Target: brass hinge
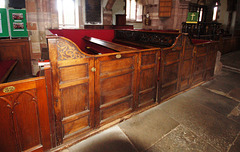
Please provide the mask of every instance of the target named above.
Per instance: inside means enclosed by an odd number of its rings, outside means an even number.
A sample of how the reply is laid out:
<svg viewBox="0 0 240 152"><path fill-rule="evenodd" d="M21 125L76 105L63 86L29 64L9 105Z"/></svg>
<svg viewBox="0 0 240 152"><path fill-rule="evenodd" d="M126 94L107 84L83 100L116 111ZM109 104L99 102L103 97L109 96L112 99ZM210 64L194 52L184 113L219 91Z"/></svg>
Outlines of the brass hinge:
<svg viewBox="0 0 240 152"><path fill-rule="evenodd" d="M96 70L95 66L94 68L93 66L91 69L92 72L95 72Z"/></svg>

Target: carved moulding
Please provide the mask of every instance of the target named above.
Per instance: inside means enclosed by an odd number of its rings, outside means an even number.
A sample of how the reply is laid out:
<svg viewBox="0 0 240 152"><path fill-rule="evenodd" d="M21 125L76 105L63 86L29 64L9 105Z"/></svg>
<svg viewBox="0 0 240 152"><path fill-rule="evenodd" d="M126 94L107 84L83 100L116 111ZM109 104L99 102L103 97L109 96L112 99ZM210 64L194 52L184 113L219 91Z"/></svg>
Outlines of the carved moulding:
<svg viewBox="0 0 240 152"><path fill-rule="evenodd" d="M58 54L58 61L72 59L77 59L84 58L85 56L85 55L81 53L77 47L78 46L76 46L71 42L63 38L59 38L57 42Z"/></svg>

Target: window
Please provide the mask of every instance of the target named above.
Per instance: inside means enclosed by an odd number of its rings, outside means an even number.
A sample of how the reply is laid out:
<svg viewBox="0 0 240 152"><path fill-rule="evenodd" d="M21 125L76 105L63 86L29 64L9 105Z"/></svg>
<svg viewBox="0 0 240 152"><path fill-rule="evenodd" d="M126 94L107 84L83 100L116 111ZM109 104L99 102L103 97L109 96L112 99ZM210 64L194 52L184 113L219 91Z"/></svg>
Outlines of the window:
<svg viewBox="0 0 240 152"><path fill-rule="evenodd" d="M126 0L126 20L129 21L142 22L142 17L143 7L141 3L140 4L139 0Z"/></svg>
<svg viewBox="0 0 240 152"><path fill-rule="evenodd" d="M66 28L78 28L79 25L78 24L79 20L78 22L78 0L57 0L58 14L59 23L59 27Z"/></svg>
<svg viewBox="0 0 240 152"><path fill-rule="evenodd" d="M217 3L216 1L215 6L213 10L213 16L212 20L215 21L217 20L217 16L218 6L218 1Z"/></svg>
<svg viewBox="0 0 240 152"><path fill-rule="evenodd" d="M203 18L203 8L200 8L199 20L198 18L199 22L201 22Z"/></svg>
<svg viewBox="0 0 240 152"><path fill-rule="evenodd" d="M0 0L0 8L5 8L5 0Z"/></svg>

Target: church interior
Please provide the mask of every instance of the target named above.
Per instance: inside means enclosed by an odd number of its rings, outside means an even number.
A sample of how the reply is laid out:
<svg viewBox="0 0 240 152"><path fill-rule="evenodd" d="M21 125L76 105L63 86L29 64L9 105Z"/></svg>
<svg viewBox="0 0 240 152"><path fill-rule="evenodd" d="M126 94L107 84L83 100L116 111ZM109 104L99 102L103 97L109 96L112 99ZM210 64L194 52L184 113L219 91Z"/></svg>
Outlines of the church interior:
<svg viewBox="0 0 240 152"><path fill-rule="evenodd" d="M193 151L240 152L240 1L234 0L0 0L0 148L1 152L27 151L96 152L158 152Z"/></svg>

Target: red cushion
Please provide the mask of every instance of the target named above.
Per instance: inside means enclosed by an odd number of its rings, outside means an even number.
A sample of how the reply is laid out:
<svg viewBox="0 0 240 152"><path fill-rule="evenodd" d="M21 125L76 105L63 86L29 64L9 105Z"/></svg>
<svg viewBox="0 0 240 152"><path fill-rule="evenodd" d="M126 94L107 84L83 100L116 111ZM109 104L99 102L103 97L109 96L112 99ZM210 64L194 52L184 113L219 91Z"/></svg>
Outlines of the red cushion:
<svg viewBox="0 0 240 152"><path fill-rule="evenodd" d="M8 71L10 67L11 69L12 64L13 66L16 61L17 60L7 60L5 61L0 61L0 81L4 76Z"/></svg>
<svg viewBox="0 0 240 152"><path fill-rule="evenodd" d="M84 40L82 38L86 36L101 39L106 41L110 41L111 42L114 37L114 30L110 29L111 30L103 29L98 29L100 30L92 29L94 30L90 29L51 29L50 32L54 33L52 34L57 34L59 36L63 36L69 39L75 43L80 49L84 51L85 49L86 44Z"/></svg>
<svg viewBox="0 0 240 152"><path fill-rule="evenodd" d="M194 44L203 43L209 42L209 40L196 39L192 39L192 43Z"/></svg>

